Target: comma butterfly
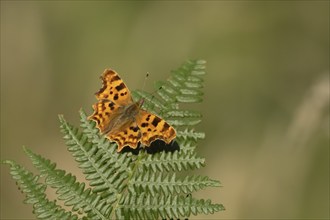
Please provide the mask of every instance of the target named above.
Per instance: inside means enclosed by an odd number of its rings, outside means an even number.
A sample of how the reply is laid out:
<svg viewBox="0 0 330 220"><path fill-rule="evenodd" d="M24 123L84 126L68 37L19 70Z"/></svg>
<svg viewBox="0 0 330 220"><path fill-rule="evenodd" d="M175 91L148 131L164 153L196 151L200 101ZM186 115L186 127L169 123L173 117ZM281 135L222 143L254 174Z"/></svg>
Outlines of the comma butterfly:
<svg viewBox="0 0 330 220"><path fill-rule="evenodd" d="M118 146L117 152L119 152L126 146L135 149L137 148L139 142L146 146L150 146L151 143L156 140L162 140L169 144L176 136L176 130L164 120L154 114L151 113L142 109L141 110L144 100L142 99L137 102L134 102L130 92L123 81L115 71L110 69L106 69L101 76L103 83L103 87L95 94L98 102L93 105L94 113L88 118L97 122L97 127L101 133L105 134L108 139L116 142Z"/></svg>

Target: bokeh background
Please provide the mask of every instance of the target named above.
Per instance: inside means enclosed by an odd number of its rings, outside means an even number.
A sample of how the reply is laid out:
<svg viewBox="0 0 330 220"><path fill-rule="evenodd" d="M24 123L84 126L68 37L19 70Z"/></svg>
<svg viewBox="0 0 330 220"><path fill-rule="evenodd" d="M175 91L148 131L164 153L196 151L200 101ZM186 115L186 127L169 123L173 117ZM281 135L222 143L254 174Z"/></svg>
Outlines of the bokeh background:
<svg viewBox="0 0 330 220"><path fill-rule="evenodd" d="M224 187L207 189L198 193L196 197L211 198L214 202L224 204L227 210L213 215L193 217L199 219L303 219L329 218L329 1L140 1L1 1L1 159L12 159L35 171L22 149L23 145L57 163L58 167L76 174L79 180L83 180L81 172L66 149L59 129L58 114L63 114L71 124L79 125L78 109L82 108L91 114L91 105L95 102L94 93L101 87L99 77L105 68L111 67L118 71L130 89L141 89L146 73L150 74L144 90L153 91L153 81L168 78L170 70L178 68L186 59L202 58L207 61L207 74L205 78L205 99L203 103L191 106L204 114L203 122L197 129L206 132L207 138L199 144L199 155L205 157L207 166L198 172L221 181ZM33 219L32 206L22 204L24 197L19 191L10 176L8 166L1 165L1 219Z"/></svg>

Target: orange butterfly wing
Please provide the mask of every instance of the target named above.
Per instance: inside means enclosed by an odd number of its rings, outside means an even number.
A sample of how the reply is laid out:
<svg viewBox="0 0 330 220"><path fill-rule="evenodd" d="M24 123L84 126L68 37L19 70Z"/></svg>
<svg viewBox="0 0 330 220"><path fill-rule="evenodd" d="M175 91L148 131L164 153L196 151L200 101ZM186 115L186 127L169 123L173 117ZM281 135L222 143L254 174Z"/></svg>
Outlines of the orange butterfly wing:
<svg viewBox="0 0 330 220"><path fill-rule="evenodd" d="M88 118L97 122L97 126L102 133L107 133L111 131L119 123L115 121L121 115L123 111L122 107L133 103L132 98L130 92L127 87L115 71L108 69L106 69L103 73L101 77L103 84L102 88L98 91L95 95L98 100L98 102L93 105L94 113Z"/></svg>
<svg viewBox="0 0 330 220"><path fill-rule="evenodd" d="M117 113L116 113L119 107L119 106L115 104L109 100L101 100L93 105L94 113L88 118L94 120L97 124L97 126L99 129L101 133L107 133L107 131L111 130L111 126L110 125L112 120L119 114Z"/></svg>
<svg viewBox="0 0 330 220"><path fill-rule="evenodd" d="M141 143L145 145L146 146L150 146L150 144L154 141L158 139L165 141L168 145L176 136L176 132L175 129L164 120L157 116L153 114L141 109L138 114L136 118L137 125L139 126L141 133Z"/></svg>
<svg viewBox="0 0 330 220"><path fill-rule="evenodd" d="M113 70L109 69L106 69L103 73L101 77L101 78L103 82L103 87L95 94L97 99L100 100L109 100L116 104L117 105L121 106L125 106L133 102L130 91L129 90L123 81L119 76L118 73Z"/></svg>
<svg viewBox="0 0 330 220"><path fill-rule="evenodd" d="M118 147L117 152L119 152L126 146L128 146L134 149L136 149L141 138L141 133L139 128L135 122L134 122L130 124L129 124L117 132L112 134L110 132L108 135L109 138L117 143Z"/></svg>

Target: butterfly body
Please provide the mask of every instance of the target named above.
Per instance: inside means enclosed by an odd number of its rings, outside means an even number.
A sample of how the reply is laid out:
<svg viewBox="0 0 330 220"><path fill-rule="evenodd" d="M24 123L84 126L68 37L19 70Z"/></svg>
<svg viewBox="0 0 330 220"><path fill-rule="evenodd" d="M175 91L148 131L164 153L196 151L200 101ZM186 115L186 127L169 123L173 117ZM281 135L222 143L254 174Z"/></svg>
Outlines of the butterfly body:
<svg viewBox="0 0 330 220"><path fill-rule="evenodd" d="M131 124L136 120L135 118L136 116L139 112L139 108L138 103L133 103L132 101L132 103L126 106L119 106L117 110L113 112L112 120L105 126L103 133L107 133L112 134L116 133L124 128L129 124Z"/></svg>
<svg viewBox="0 0 330 220"><path fill-rule="evenodd" d="M106 69L101 77L103 81L103 87L96 93L97 103L93 105L94 113L88 118L95 121L101 133L105 134L107 138L117 143L119 153L126 145L134 149L137 148L139 142L146 146L150 146L151 142L159 139L164 141L168 144L176 137L176 133L173 127L171 126L165 121L159 117L142 109L143 99L139 100L138 102L134 102L127 87L114 70Z"/></svg>

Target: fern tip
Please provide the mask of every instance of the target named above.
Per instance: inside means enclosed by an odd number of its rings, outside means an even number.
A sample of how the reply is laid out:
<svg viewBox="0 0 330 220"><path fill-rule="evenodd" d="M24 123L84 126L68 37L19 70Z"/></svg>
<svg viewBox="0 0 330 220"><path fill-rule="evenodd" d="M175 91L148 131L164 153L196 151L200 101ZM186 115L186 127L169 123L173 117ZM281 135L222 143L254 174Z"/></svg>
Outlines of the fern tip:
<svg viewBox="0 0 330 220"><path fill-rule="evenodd" d="M23 144L22 148L24 152L28 151L29 149L24 145Z"/></svg>
<svg viewBox="0 0 330 220"><path fill-rule="evenodd" d="M58 114L58 117L60 122L64 121L64 115L62 114Z"/></svg>
<svg viewBox="0 0 330 220"><path fill-rule="evenodd" d="M200 65L202 64L206 64L207 63L206 60L200 59L196 59L196 63Z"/></svg>
<svg viewBox="0 0 330 220"><path fill-rule="evenodd" d="M6 160L1 160L2 165L3 164L7 164L11 165L11 166L15 164L15 162L11 160L8 160L4 159Z"/></svg>
<svg viewBox="0 0 330 220"><path fill-rule="evenodd" d="M84 112L83 108L80 108L79 111L80 115L86 115L85 110Z"/></svg>
<svg viewBox="0 0 330 220"><path fill-rule="evenodd" d="M26 153L28 156L32 154L32 151L28 148L26 146L22 146L24 153Z"/></svg>

